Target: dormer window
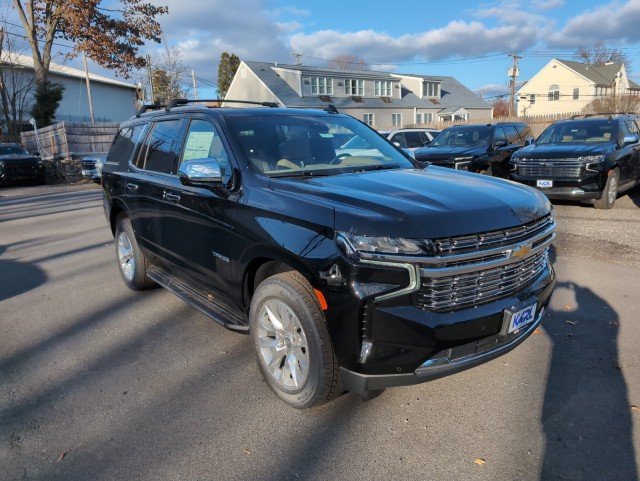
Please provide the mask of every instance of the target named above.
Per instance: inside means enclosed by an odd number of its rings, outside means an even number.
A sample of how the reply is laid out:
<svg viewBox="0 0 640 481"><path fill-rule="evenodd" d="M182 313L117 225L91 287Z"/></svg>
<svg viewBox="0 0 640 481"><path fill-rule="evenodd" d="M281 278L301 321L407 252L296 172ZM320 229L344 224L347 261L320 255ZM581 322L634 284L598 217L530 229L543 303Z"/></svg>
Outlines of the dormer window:
<svg viewBox="0 0 640 481"><path fill-rule="evenodd" d="M440 98L440 82L430 81L424 81L423 84L423 90L422 94L423 98Z"/></svg>
<svg viewBox="0 0 640 481"><path fill-rule="evenodd" d="M317 77L311 77L311 90L312 94L319 95L333 95L333 78Z"/></svg>
<svg viewBox="0 0 640 481"><path fill-rule="evenodd" d="M374 95L382 97L392 97L392 81L388 80L382 81L377 79L374 83Z"/></svg>
<svg viewBox="0 0 640 481"><path fill-rule="evenodd" d="M345 95L364 96L364 80L360 79L347 79L345 82Z"/></svg>

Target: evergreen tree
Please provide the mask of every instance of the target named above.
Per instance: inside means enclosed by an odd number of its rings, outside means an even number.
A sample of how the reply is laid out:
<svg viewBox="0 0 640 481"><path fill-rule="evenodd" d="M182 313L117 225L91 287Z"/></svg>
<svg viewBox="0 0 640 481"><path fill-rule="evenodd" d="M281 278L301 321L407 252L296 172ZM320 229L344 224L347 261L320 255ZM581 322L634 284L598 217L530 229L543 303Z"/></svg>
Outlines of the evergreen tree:
<svg viewBox="0 0 640 481"><path fill-rule="evenodd" d="M45 127L52 124L55 117L55 113L63 96L64 87L58 83L53 83L52 82L37 83L34 97L35 102L30 113L35 120L37 128Z"/></svg>
<svg viewBox="0 0 640 481"><path fill-rule="evenodd" d="M226 52L222 52L218 70L218 94L219 98L224 98L226 95L231 84L233 78L240 64L240 59L234 54L230 54Z"/></svg>

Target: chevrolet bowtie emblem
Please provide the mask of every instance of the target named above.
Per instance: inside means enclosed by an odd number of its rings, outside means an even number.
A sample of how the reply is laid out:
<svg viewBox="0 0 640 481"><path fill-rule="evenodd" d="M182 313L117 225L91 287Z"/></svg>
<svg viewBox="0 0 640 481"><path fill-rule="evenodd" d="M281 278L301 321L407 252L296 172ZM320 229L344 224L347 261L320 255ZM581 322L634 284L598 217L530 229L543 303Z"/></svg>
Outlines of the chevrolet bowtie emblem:
<svg viewBox="0 0 640 481"><path fill-rule="evenodd" d="M514 257L520 258L524 258L530 253L532 248L531 245L523 245L513 250L511 256Z"/></svg>

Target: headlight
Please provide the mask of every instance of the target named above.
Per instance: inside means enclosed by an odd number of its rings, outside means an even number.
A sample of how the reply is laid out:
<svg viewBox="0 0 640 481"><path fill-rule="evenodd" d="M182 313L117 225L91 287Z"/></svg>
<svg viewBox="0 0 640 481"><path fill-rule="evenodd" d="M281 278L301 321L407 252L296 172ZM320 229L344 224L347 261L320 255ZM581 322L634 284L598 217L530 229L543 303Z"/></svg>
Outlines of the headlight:
<svg viewBox="0 0 640 481"><path fill-rule="evenodd" d="M347 254L352 255L361 252L379 253L388 254L404 254L411 255L424 253L421 244L422 241L400 238L367 236L363 235L356 235L349 233L339 233L337 239L338 244L345 249Z"/></svg>
<svg viewBox="0 0 640 481"><path fill-rule="evenodd" d="M586 162L592 162L590 163L596 162L600 162L604 160L605 156L603 155L591 155L589 156L582 156L581 159Z"/></svg>

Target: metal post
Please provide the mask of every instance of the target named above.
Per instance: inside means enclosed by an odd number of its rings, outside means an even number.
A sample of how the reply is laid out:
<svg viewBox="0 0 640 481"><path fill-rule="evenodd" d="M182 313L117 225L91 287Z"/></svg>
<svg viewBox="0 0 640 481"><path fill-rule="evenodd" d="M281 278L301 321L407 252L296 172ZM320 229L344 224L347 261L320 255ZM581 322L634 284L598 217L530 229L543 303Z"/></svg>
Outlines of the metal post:
<svg viewBox="0 0 640 481"><path fill-rule="evenodd" d="M195 75L193 68L191 72L193 85L194 91L194 98L197 102L198 98L197 93L197 89Z"/></svg>
<svg viewBox="0 0 640 481"><path fill-rule="evenodd" d="M90 81L87 63L86 56L84 51L82 51L82 54L84 65L86 80L87 91L89 104L90 114L91 120L91 124L94 125L94 115L92 99L90 87Z"/></svg>

